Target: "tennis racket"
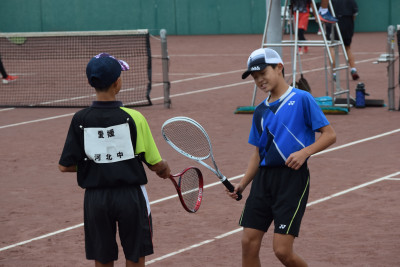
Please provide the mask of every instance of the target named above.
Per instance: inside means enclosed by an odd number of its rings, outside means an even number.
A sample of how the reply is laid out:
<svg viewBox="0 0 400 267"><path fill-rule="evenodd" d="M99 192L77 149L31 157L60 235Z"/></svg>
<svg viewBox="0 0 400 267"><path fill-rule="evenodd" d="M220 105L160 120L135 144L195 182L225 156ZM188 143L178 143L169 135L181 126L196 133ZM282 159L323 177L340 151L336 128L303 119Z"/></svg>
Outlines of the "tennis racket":
<svg viewBox="0 0 400 267"><path fill-rule="evenodd" d="M215 174L230 192L234 192L234 187L228 180L219 170L214 159L210 138L203 127L199 123L192 119L187 117L174 117L164 122L161 129L162 135L168 144L178 152L183 155L198 162L207 168ZM214 167L213 168L203 161L210 158ZM238 193L237 201L241 199L242 195Z"/></svg>
<svg viewBox="0 0 400 267"><path fill-rule="evenodd" d="M200 207L202 201L203 187L203 177L201 171L197 168L193 167L189 167L184 170L180 173L170 176L169 178L175 186L177 192L181 203L184 209L189 212L192 213L196 212Z"/></svg>

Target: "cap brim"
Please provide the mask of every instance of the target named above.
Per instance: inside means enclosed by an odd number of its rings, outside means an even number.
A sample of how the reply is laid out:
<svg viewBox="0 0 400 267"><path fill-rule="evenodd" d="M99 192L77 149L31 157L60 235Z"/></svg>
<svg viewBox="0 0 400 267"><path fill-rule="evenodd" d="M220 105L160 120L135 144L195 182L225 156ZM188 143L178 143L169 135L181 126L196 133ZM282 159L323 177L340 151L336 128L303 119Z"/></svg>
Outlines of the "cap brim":
<svg viewBox="0 0 400 267"><path fill-rule="evenodd" d="M126 62L122 60L117 60L121 66L121 70L124 71L126 71L130 69L130 68L127 62Z"/></svg>
<svg viewBox="0 0 400 267"><path fill-rule="evenodd" d="M251 73L251 71L245 71L242 75L242 79L246 79Z"/></svg>
<svg viewBox="0 0 400 267"><path fill-rule="evenodd" d="M265 69L269 64L268 64L262 63L264 64L260 64L252 66L251 67L251 68L246 71L242 74L242 79L246 79L252 72L261 71Z"/></svg>

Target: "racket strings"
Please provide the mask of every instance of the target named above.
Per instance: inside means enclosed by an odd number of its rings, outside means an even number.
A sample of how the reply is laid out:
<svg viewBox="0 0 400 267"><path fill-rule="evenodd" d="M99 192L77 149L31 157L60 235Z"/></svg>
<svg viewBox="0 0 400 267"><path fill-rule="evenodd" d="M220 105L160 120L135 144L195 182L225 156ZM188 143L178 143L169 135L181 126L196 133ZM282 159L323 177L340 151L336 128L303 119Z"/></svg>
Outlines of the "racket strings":
<svg viewBox="0 0 400 267"><path fill-rule="evenodd" d="M164 136L173 144L187 154L193 157L200 158L206 158L210 156L211 151L208 139L202 130L195 125L189 122L183 121L174 121L163 126L163 130Z"/></svg>
<svg viewBox="0 0 400 267"><path fill-rule="evenodd" d="M198 201L200 192L199 185L199 177L198 172L194 169L189 169L181 176L180 181L181 192L183 200L188 209L194 211L198 209Z"/></svg>

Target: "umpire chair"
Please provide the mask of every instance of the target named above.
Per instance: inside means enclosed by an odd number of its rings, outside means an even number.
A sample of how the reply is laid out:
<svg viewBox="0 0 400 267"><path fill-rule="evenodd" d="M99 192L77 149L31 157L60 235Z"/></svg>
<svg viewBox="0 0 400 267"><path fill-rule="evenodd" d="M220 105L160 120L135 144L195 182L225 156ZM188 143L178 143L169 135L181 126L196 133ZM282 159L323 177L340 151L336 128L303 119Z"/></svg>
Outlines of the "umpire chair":
<svg viewBox="0 0 400 267"><path fill-rule="evenodd" d="M293 7L293 12L297 13L295 22L292 15L289 11L289 5L288 0L285 0L284 4L281 8L281 17L280 24L282 31L282 35L285 31L285 27L289 21L290 33L290 40L281 40L277 42L276 38L270 38L275 40L271 42L266 38L269 32L269 27L275 22L274 28L277 26L275 21L270 21L272 12L276 12L273 8L273 1L275 5L278 0L266 0L267 12L265 25L261 48L272 47L277 47L278 49L282 47L292 47L292 73L293 85L296 84L297 67L298 49L299 46L324 47L325 69L325 76L326 94L328 97L330 91L332 99L332 107L345 107L349 112L351 106L350 102L349 77L349 61L343 41L339 26L337 22L332 25L331 37L330 40L327 39L325 26L319 16L317 6L315 0L311 0L310 4L314 14L315 19L321 32L322 40L298 40L298 25L299 11L307 4L307 0L291 0ZM345 89L340 84L340 71L346 70L346 78ZM339 65L339 49L341 49L345 59L345 64ZM329 8L333 16L335 16L332 4L329 0ZM253 95L252 106L255 104L256 86L255 86ZM333 35L336 29L339 40L335 40ZM335 54L334 59L330 48L334 48ZM345 94L343 101L336 101ZM327 67L327 58L330 64ZM329 89L328 82L331 86L331 91ZM335 67L333 62L335 57ZM293 36L293 30L294 28L294 39ZM335 72L336 78L333 77Z"/></svg>

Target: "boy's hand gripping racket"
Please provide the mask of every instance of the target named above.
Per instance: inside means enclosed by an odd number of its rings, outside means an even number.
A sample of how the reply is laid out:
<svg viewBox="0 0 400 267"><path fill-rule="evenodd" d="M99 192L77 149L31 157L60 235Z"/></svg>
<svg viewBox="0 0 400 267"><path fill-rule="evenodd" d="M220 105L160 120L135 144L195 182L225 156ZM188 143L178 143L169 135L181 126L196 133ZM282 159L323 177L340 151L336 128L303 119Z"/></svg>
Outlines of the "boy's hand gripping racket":
<svg viewBox="0 0 400 267"><path fill-rule="evenodd" d="M203 127L199 123L192 119L187 117L175 117L165 121L162 127L162 134L167 143L178 152L187 157L195 160L213 172L220 180L230 192L234 192L234 187L219 170L215 162L212 151L211 142L209 137ZM215 168L211 167L203 161L210 158ZM242 195L238 193L237 201L241 199Z"/></svg>
<svg viewBox="0 0 400 267"><path fill-rule="evenodd" d="M193 167L189 167L184 170L180 173L170 176L169 178L175 186L177 192L181 203L184 209L189 212L192 213L196 212L199 208L202 200L203 188L203 179L202 174L198 168Z"/></svg>

